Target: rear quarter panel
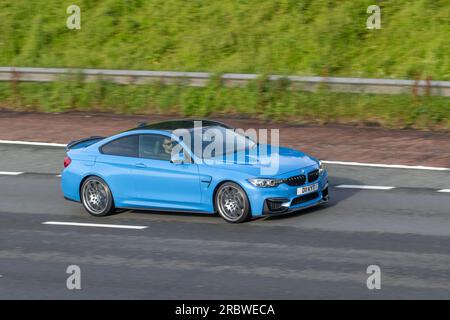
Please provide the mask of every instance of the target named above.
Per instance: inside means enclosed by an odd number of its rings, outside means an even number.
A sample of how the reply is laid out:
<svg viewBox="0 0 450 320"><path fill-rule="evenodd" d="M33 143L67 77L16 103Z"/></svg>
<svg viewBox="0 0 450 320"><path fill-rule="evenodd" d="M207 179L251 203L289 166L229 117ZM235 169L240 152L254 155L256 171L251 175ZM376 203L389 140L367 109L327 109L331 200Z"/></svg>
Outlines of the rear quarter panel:
<svg viewBox="0 0 450 320"><path fill-rule="evenodd" d="M70 165L62 171L61 176L61 185L64 196L65 197L71 200L80 201L80 195L79 190L80 184L83 178L91 174L95 164L96 159L96 155L89 154L85 154L82 152L73 150L75 151L69 151L68 155L72 160Z"/></svg>

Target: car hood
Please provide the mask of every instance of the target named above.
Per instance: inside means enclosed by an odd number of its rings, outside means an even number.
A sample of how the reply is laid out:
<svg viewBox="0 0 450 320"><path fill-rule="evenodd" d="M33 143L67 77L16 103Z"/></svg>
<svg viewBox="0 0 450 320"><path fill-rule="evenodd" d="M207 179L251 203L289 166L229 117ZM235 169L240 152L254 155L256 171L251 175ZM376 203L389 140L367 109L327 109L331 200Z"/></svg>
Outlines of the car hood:
<svg viewBox="0 0 450 320"><path fill-rule="evenodd" d="M282 147L277 148L270 145L258 145L257 149L253 150L245 150L237 152L232 155L213 157L210 161L204 160L207 165L218 167L226 169L235 170L247 173L253 176L276 176L296 170L316 165L318 160L302 152L293 149Z"/></svg>

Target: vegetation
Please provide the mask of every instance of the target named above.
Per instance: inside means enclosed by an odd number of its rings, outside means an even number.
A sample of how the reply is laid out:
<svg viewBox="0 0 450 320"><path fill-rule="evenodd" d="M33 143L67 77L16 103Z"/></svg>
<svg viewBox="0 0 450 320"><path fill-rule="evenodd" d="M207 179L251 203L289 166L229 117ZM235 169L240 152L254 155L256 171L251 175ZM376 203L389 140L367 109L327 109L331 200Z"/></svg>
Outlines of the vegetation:
<svg viewBox="0 0 450 320"><path fill-rule="evenodd" d="M47 112L63 112L72 110L112 112L126 114L168 114L188 116L237 115L277 121L288 121L294 123L341 123L377 125L393 128L409 128L446 130L450 129L450 99L441 97L394 95L336 93L330 92L325 89L315 93L289 90L286 81L269 82L262 78L243 88L230 88L222 86L213 79L208 86L203 88L178 85L167 86L158 83L150 85L119 85L104 81L89 84L78 80L64 80L52 83L0 83L0 100L5 108L17 110Z"/></svg>
<svg viewBox="0 0 450 320"><path fill-rule="evenodd" d="M85 67L97 68L226 72L269 74L315 75L450 80L450 2L446 0L277 0L148 0L1 0L0 6L0 65L8 66ZM0 107L50 112L72 110L100 110L126 113L147 112L169 112L187 115L204 115L220 112L244 114L272 119L308 122L378 123L385 126L429 128L449 128L449 98L434 97L341 94L324 91L311 93L289 91L280 83L269 84L256 81L245 88L223 88L213 82L207 88L167 87L161 85L121 86L108 83L84 84L80 81L66 79L52 84L0 83ZM377 3L381 8L381 30L366 29L367 7ZM70 30L66 27L67 7L76 3L81 9L81 30Z"/></svg>

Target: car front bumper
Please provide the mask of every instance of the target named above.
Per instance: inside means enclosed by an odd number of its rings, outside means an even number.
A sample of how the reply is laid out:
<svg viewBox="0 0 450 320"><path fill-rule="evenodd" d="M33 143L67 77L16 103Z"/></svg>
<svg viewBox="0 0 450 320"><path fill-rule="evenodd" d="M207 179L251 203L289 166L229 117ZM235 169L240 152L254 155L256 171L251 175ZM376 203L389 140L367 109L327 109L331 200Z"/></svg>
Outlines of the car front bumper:
<svg viewBox="0 0 450 320"><path fill-rule="evenodd" d="M283 214L312 207L318 205L328 202L329 196L328 175L325 170L316 181L299 186L290 186L285 184L272 188L259 188L251 186L246 186L252 190L247 190L252 211L252 216L256 217L261 216L269 216ZM318 190L302 195L297 195L297 188L300 188L315 184L318 183Z"/></svg>
<svg viewBox="0 0 450 320"><path fill-rule="evenodd" d="M266 199L264 204L263 211L263 216L271 216L289 213L292 212L309 208L322 204L327 203L329 200L328 183L325 188L320 192L315 192L301 196L296 198L304 198L303 202L293 205L292 206L293 201L281 198L272 198Z"/></svg>

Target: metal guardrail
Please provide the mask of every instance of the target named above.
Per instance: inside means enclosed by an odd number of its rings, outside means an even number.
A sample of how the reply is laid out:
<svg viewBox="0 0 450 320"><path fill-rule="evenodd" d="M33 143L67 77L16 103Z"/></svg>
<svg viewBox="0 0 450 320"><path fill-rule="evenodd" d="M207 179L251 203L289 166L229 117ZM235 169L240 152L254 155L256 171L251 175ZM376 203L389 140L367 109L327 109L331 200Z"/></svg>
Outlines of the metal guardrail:
<svg viewBox="0 0 450 320"><path fill-rule="evenodd" d="M166 84L182 84L192 86L206 86L213 74L204 72L145 71L131 70L87 69L45 68L11 67L0 67L0 81L15 81L48 82L55 81L69 75L81 75L84 81L91 82L102 79L121 84L142 84L154 82L160 82ZM315 91L324 87L331 91L340 92L384 94L396 94L413 93L419 95L427 94L450 97L450 81L407 80L385 79L329 77L314 77L269 75L268 79L274 81L284 78L289 80L293 89L308 91ZM227 73L221 75L221 80L224 86L245 86L249 81L257 79L260 75L252 74L237 74Z"/></svg>

